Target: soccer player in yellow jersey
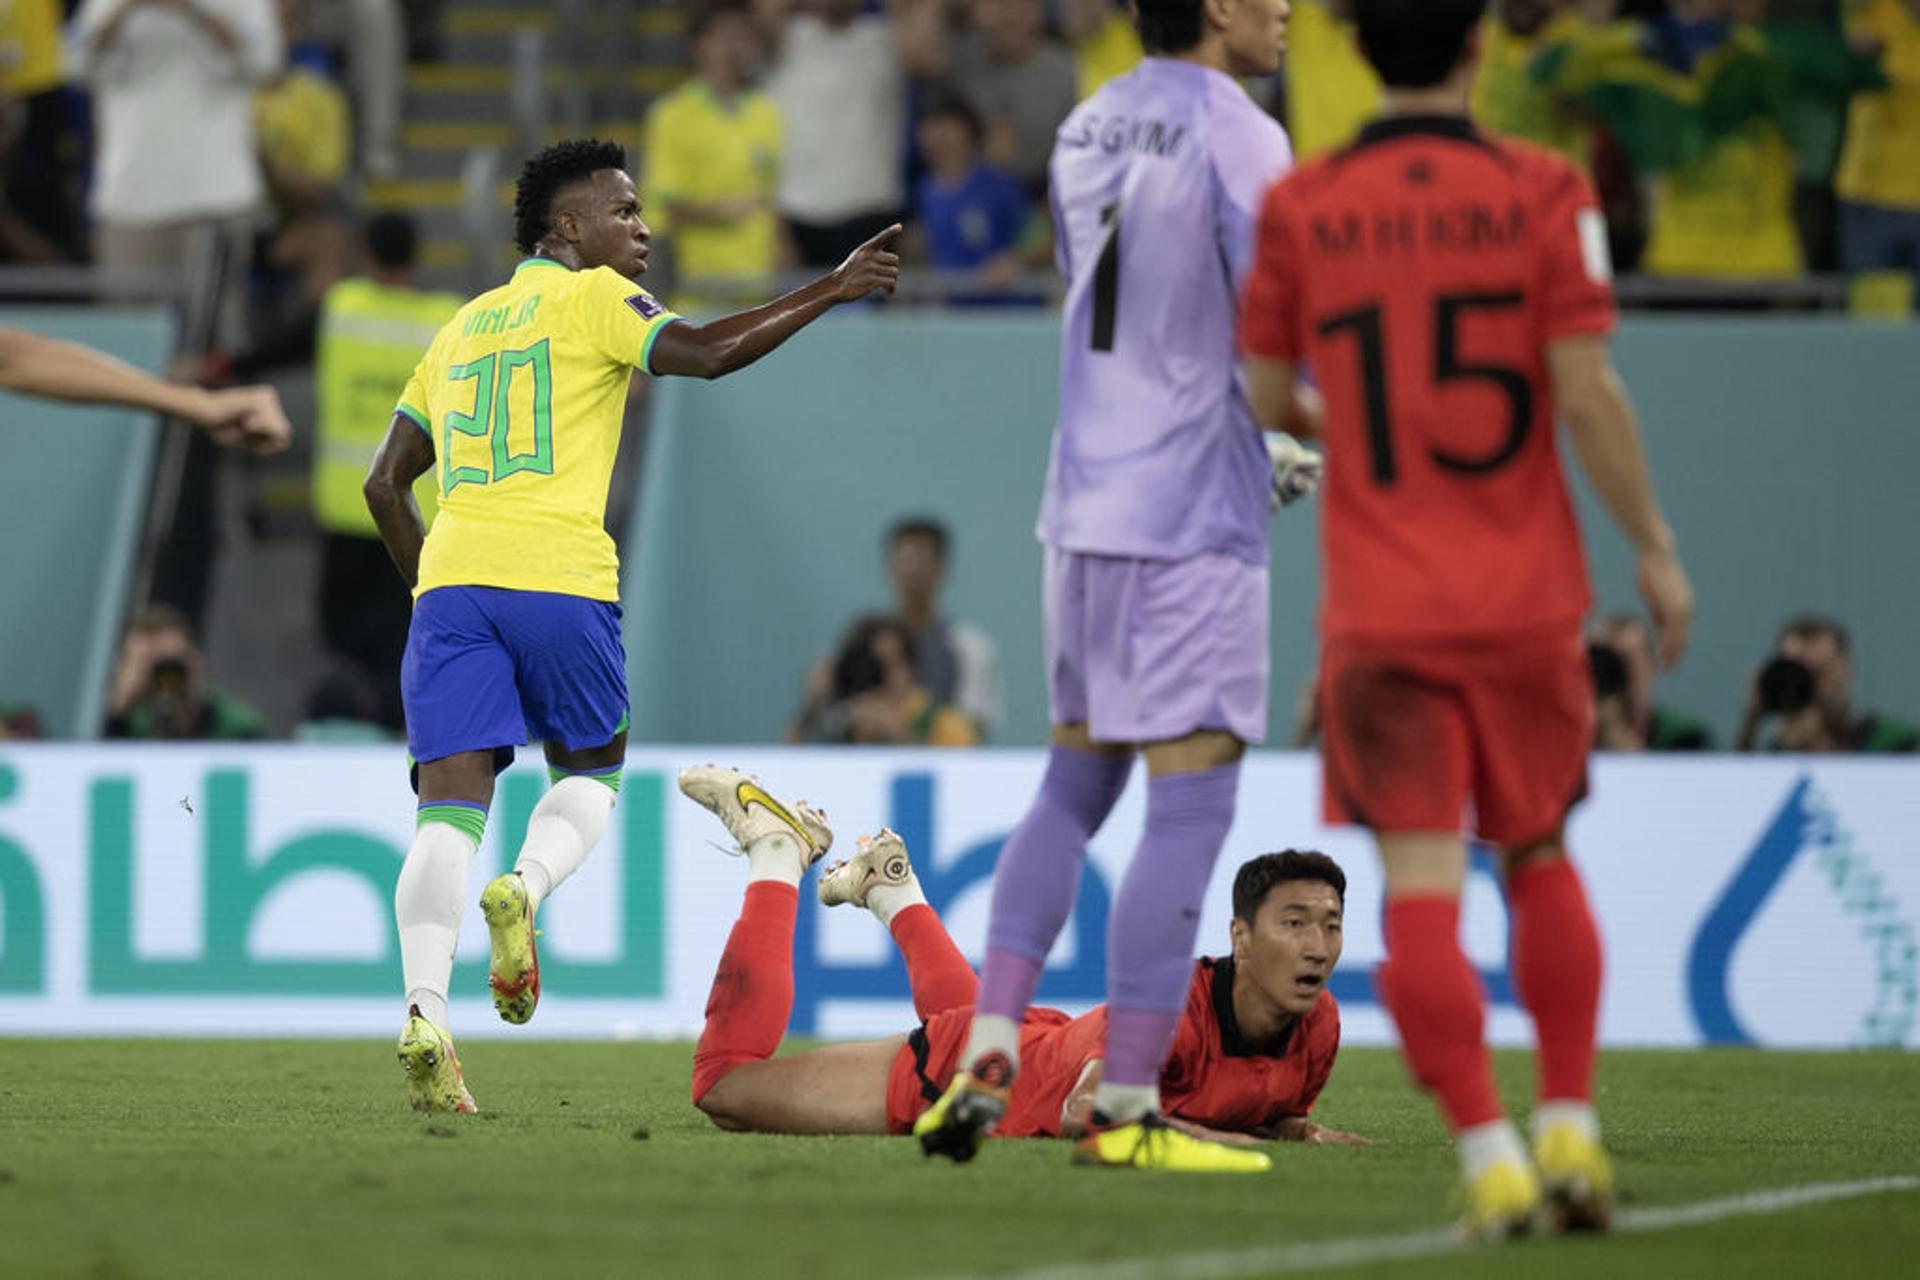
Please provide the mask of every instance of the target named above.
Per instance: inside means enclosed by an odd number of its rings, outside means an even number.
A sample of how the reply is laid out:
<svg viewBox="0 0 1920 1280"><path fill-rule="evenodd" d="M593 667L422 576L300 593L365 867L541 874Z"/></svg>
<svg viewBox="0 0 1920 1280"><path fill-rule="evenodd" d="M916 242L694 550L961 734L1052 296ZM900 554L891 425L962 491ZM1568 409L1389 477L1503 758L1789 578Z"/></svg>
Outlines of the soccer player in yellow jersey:
<svg viewBox="0 0 1920 1280"><path fill-rule="evenodd" d="M497 1010L511 1024L528 1021L540 996L533 918L544 898L581 864L606 827L625 756L627 697L614 546L604 529L605 506L631 371L714 378L758 360L835 305L895 288L897 225L864 244L827 276L763 306L700 325L685 322L633 282L646 270L650 233L619 145L578 139L551 147L529 160L517 181L516 236L525 258L509 282L470 301L437 335L404 391L363 488L383 542L416 598L400 680L419 804L417 833L395 890L408 1016L398 1047L415 1109L473 1111L447 1031L447 992L467 870L481 838L496 775L531 736L544 742L553 785L535 808L514 870L488 883L480 902L492 937L491 983ZM439 506L430 535L425 531L410 486L431 468L437 474Z"/></svg>

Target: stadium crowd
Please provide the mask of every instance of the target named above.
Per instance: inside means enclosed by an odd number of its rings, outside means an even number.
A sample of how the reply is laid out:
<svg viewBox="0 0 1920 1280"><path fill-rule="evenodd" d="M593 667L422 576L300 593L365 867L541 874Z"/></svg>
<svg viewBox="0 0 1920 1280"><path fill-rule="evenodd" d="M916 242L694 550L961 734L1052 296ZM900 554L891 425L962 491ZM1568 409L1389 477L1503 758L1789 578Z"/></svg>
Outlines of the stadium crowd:
<svg viewBox="0 0 1920 1280"><path fill-rule="evenodd" d="M689 9L685 83L655 101L644 125L644 190L682 281L701 284L682 300L710 307L784 267L826 265L897 216L910 215L920 262L978 278L963 300L999 295L1031 302L1018 277L1049 262L1044 170L1054 131L1075 103L1141 56L1124 8L1108 0L716 0ZM128 270L188 265L212 288L203 337L229 349L261 310L308 305L352 267L350 213L365 179L398 176L405 59L436 48L424 7L372 0L11 0L0 12L0 264L95 261ZM1560 149L1592 171L1606 199L1619 265L1674 278L1779 279L1811 269L1920 272L1920 4L1901 0L1504 0L1494 6L1474 109L1485 127ZM1378 101L1378 85L1351 45L1343 0L1295 0L1285 70L1251 90L1283 120L1302 159L1345 145Z"/></svg>
<svg viewBox="0 0 1920 1280"><path fill-rule="evenodd" d="M974 280L953 285L959 301L1033 301L1018 276L1047 262L1046 159L1053 132L1074 104L1141 56L1123 7L1103 0L891 0L883 7L852 0L721 0L692 18L693 78L655 108L649 124L648 188L667 203L665 226L683 276L705 282L768 277L785 265L824 265L900 214L911 215L921 262ZM1558 149L1592 171L1606 202L1619 265L1674 280L1779 281L1810 271L1920 272L1920 176L1920 6L1904 0L1507 0L1495 6L1473 107L1483 126ZM1345 146L1377 104L1380 85L1352 46L1344 0L1295 0L1283 73L1251 89L1286 125L1303 159ZM725 166L688 161L726 154Z"/></svg>

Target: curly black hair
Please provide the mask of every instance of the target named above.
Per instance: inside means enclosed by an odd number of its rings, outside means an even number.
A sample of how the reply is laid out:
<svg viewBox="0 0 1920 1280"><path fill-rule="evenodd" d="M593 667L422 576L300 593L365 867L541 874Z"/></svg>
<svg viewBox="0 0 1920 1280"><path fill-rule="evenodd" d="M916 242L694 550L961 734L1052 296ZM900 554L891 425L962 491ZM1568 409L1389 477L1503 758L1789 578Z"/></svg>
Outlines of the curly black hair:
<svg viewBox="0 0 1920 1280"><path fill-rule="evenodd" d="M1344 906L1347 877L1335 861L1322 852L1288 849L1256 857L1243 864L1236 875L1233 887L1233 908L1236 917L1251 924L1269 893L1277 884L1293 881L1316 881L1332 886Z"/></svg>
<svg viewBox="0 0 1920 1280"><path fill-rule="evenodd" d="M616 143L595 139L569 139L549 146L527 160L516 183L515 226L516 243L522 252L532 254L549 231L552 200L561 189L605 169L625 170L627 161L625 149Z"/></svg>

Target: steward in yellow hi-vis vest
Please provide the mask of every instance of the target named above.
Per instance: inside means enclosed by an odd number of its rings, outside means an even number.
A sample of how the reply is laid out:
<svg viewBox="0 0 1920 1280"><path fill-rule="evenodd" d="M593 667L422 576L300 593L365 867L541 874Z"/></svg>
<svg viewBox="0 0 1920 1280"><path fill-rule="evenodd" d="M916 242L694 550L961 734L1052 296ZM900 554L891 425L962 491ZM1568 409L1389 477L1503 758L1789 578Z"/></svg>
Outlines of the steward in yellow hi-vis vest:
<svg viewBox="0 0 1920 1280"><path fill-rule="evenodd" d="M393 403L425 348L461 305L459 296L420 290L412 281L419 232L411 216L385 211L368 220L363 235L367 274L339 282L323 297L313 327L316 421L311 478L312 509L320 531L318 613L326 647L347 666L334 670L312 696L337 716L348 717L347 706L360 704L352 718L371 719L394 731L404 726L399 683L412 595L394 577L361 490ZM414 487L426 520L432 520L432 486L427 480Z"/></svg>
<svg viewBox="0 0 1920 1280"><path fill-rule="evenodd" d="M423 291L394 280L391 270L382 270L386 278L351 278L333 286L322 301L315 359L317 417L312 498L317 522L324 531L376 540L379 535L362 493L362 486L398 391L405 386L421 354L460 307L461 299L451 293ZM425 519L431 522L435 490L429 477L414 486Z"/></svg>
<svg viewBox="0 0 1920 1280"><path fill-rule="evenodd" d="M582 864L608 822L625 759L627 691L614 546L604 531L608 487L632 371L714 378L751 364L837 304L892 291L898 279L897 225L858 246L834 272L770 303L700 325L684 322L634 282L646 271L650 236L621 146L593 139L550 146L525 163L516 189L516 241L527 258L506 283L464 305L433 339L397 400L362 491L388 553L415 597L401 674L401 692L419 802L416 833L394 895L408 1016L397 1048L413 1107L426 1111L474 1111L447 1032L447 989L468 867L482 837L495 774L531 736L543 741L554 784L534 809L514 870L489 882L481 897L492 940L490 980L500 1016L516 1024L532 1017L540 990L532 921L546 895ZM432 475L440 509L429 533L411 491L416 479ZM813 833L795 826L797 870L822 851Z"/></svg>

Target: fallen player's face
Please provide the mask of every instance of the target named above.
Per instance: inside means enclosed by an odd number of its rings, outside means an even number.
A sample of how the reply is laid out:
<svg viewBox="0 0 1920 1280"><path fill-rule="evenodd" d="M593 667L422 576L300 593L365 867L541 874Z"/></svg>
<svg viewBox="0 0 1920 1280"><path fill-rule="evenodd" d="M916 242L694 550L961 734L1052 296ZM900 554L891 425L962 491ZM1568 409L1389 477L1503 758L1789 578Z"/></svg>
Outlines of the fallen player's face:
<svg viewBox="0 0 1920 1280"><path fill-rule="evenodd" d="M1256 916L1248 937L1243 959L1259 989L1283 1011L1297 1016L1313 1008L1339 959L1343 943L1341 899L1332 886L1320 881L1286 881L1272 887Z"/></svg>

